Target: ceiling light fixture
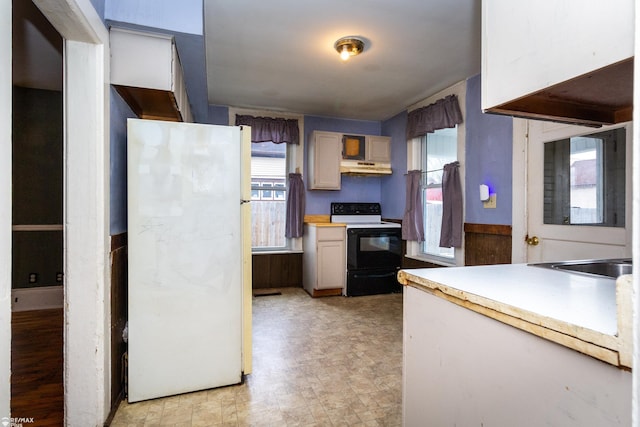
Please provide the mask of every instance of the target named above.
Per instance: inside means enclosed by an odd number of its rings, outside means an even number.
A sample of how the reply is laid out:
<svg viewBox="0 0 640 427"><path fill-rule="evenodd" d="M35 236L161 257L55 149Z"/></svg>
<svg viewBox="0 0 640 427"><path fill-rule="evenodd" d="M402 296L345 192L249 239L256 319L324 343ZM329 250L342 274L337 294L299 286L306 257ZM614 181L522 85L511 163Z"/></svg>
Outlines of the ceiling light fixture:
<svg viewBox="0 0 640 427"><path fill-rule="evenodd" d="M364 42L360 39L356 37L352 36L344 37L339 39L335 42L334 47L339 54L342 60L346 61L352 56L358 55L363 51L364 47Z"/></svg>

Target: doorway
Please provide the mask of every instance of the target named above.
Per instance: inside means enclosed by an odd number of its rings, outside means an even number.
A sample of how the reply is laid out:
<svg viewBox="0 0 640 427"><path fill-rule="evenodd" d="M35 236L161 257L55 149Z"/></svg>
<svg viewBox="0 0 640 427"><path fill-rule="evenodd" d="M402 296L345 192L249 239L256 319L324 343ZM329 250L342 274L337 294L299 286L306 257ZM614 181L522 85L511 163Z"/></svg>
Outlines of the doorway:
<svg viewBox="0 0 640 427"><path fill-rule="evenodd" d="M597 128L569 125L543 121L514 119L514 154L513 163L514 187L526 190L519 194L514 193L513 208L514 262L539 262L578 259L622 258L631 257L631 139L631 124L622 124Z"/></svg>
<svg viewBox="0 0 640 427"><path fill-rule="evenodd" d="M34 418L38 423L61 425L64 421L63 344L63 114L62 70L63 39L39 10L31 1L13 0L12 5L12 183L11 303L12 307L11 380L11 413L14 418Z"/></svg>
<svg viewBox="0 0 640 427"><path fill-rule="evenodd" d="M90 0L32 0L64 40L63 110L64 132L63 150L64 178L63 198L64 250L63 256L64 280L64 322L63 331L65 424L70 420L79 425L101 425L107 417L110 400L108 395L109 337L110 321L109 308L109 153L108 32ZM0 316L3 326L0 330L0 413L10 413L10 333L11 309L10 305L11 237L8 231L11 224L11 151L9 144L3 144L0 159L6 167L0 169L0 230L6 230L0 240L0 273ZM0 82L0 118L5 142L11 140L11 53L11 3L2 2L0 41L5 49L1 53Z"/></svg>

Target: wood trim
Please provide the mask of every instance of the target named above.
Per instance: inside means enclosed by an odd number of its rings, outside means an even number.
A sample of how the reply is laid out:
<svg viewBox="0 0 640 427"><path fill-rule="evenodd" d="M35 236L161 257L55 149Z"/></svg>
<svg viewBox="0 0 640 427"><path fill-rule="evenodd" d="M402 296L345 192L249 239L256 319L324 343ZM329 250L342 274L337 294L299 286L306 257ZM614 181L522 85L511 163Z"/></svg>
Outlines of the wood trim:
<svg viewBox="0 0 640 427"><path fill-rule="evenodd" d="M334 296L338 296L342 295L342 288L338 288L334 289L313 289L313 293L312 291L311 295L313 298L320 297Z"/></svg>
<svg viewBox="0 0 640 427"><path fill-rule="evenodd" d="M512 226L509 225L491 224L464 223L464 233L473 233L484 234L497 235L512 236Z"/></svg>
<svg viewBox="0 0 640 427"><path fill-rule="evenodd" d="M51 231L63 231L63 224L35 224L33 225L12 225L12 231L29 232L34 231L32 232Z"/></svg>

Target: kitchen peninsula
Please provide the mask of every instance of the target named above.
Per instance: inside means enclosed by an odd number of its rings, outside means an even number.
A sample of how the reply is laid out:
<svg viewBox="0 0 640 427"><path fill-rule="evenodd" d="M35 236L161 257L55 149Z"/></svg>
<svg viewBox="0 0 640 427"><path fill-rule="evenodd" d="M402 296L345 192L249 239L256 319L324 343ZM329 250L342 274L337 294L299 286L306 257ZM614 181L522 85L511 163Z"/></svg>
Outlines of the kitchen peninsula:
<svg viewBox="0 0 640 427"><path fill-rule="evenodd" d="M614 280L519 264L407 270L399 271L398 280L405 286L404 309L403 417L405 425L418 425L428 419L430 425L495 425L499 426L526 425L629 425L631 421L631 348L632 344L631 299L631 276L627 275Z"/></svg>

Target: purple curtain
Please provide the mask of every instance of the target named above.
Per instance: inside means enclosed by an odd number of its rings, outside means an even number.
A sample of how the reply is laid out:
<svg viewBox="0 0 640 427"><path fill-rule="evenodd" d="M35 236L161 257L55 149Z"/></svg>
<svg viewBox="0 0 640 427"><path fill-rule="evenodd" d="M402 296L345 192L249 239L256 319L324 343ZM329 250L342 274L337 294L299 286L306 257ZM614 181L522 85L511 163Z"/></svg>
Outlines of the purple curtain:
<svg viewBox="0 0 640 427"><path fill-rule="evenodd" d="M431 133L438 129L451 128L462 122L462 116L457 97L456 95L451 95L439 100L432 104L409 112L407 121L406 138L410 139Z"/></svg>
<svg viewBox="0 0 640 427"><path fill-rule="evenodd" d="M251 127L251 142L267 142L271 141L276 144L283 143L299 145L299 136L298 121L294 119L273 118L265 117L257 117L246 115L236 115L236 126L246 125Z"/></svg>
<svg viewBox="0 0 640 427"><path fill-rule="evenodd" d="M406 178L406 206L402 224L402 239L410 241L424 241L424 233L423 216L422 199L420 185L422 172L418 170L412 170L407 173Z"/></svg>
<svg viewBox="0 0 640 427"><path fill-rule="evenodd" d="M463 202L460 177L459 172L459 162L457 161L445 165L443 170L442 185L442 197L443 209L440 242L439 247L461 247L462 243L462 237L463 221L462 217L463 211Z"/></svg>
<svg viewBox="0 0 640 427"><path fill-rule="evenodd" d="M305 206L305 190L303 181L300 173L289 173L289 187L286 210L286 222L285 237L290 238L301 237L303 234L303 229Z"/></svg>

